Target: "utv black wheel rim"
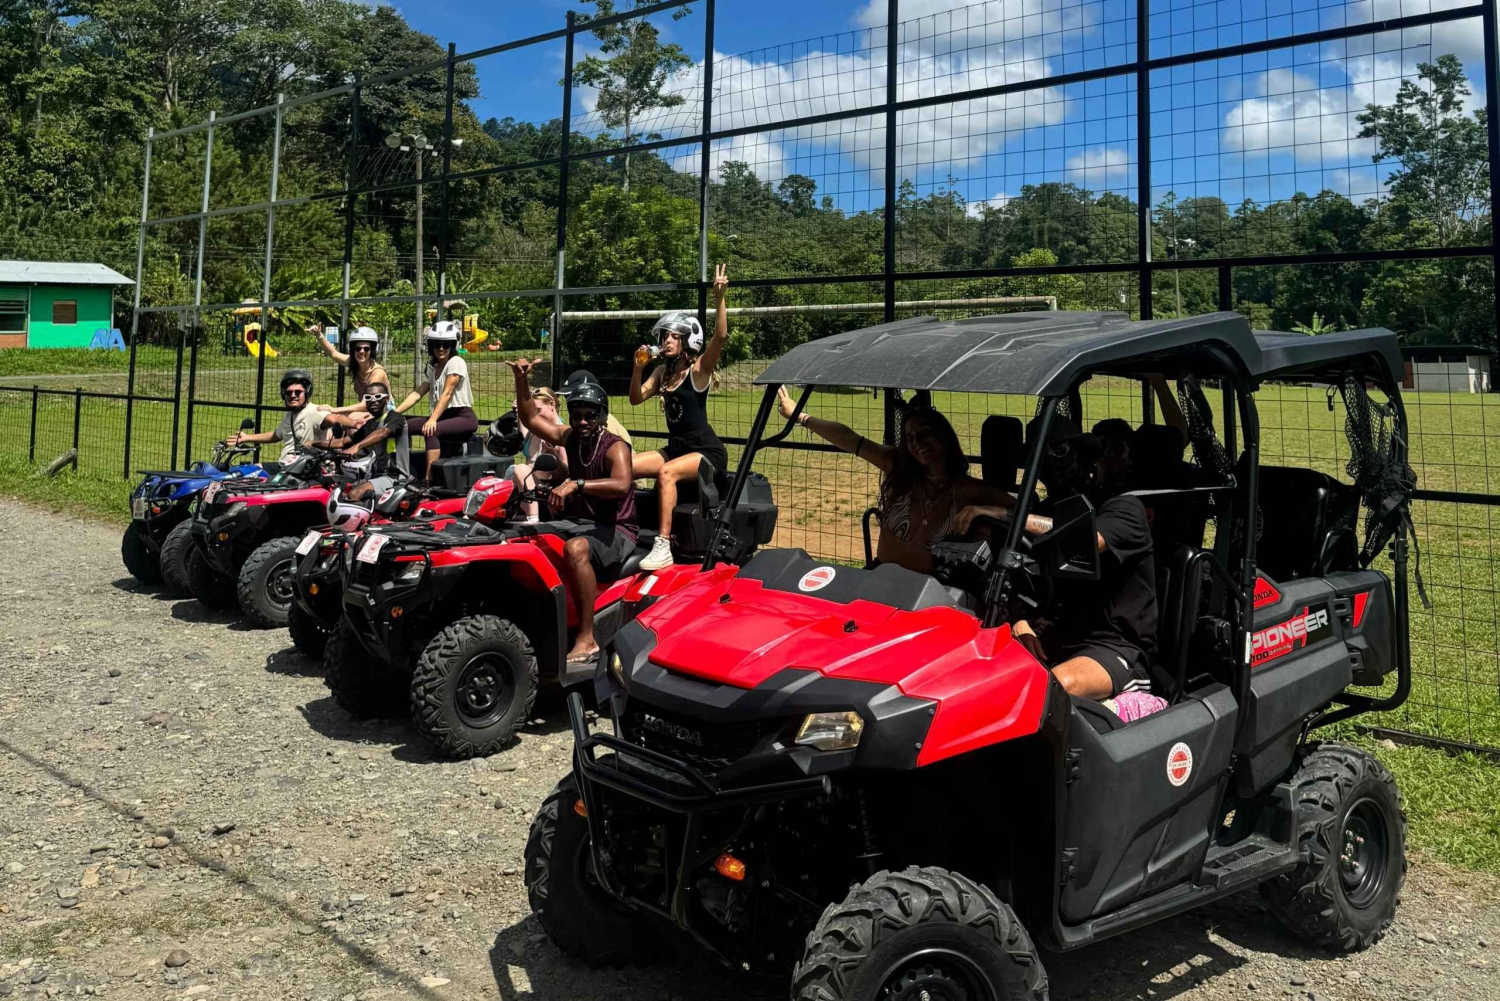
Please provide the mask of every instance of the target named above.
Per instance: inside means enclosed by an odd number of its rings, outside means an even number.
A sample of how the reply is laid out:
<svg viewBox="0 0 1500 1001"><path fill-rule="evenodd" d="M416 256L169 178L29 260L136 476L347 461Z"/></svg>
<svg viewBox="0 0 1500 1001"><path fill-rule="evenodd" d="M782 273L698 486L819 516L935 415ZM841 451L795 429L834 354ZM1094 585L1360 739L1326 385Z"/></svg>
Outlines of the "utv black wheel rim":
<svg viewBox="0 0 1500 1001"><path fill-rule="evenodd" d="M1362 799L1354 804L1347 813L1338 845L1341 884L1346 899L1356 908L1366 908L1379 897L1385 885L1387 873L1389 836L1383 810L1372 799Z"/></svg>
<svg viewBox="0 0 1500 1001"><path fill-rule="evenodd" d="M968 957L950 949L927 949L913 953L892 964L881 979L882 988L879 997L884 1001L999 1001L1000 996L991 982Z"/></svg>
<svg viewBox="0 0 1500 1001"><path fill-rule="evenodd" d="M272 568L268 578L267 591L271 601L278 606L289 607L296 596L296 581L293 560L288 560L275 564Z"/></svg>
<svg viewBox="0 0 1500 1001"><path fill-rule="evenodd" d="M494 724L505 712L515 697L515 674L508 659L498 654L480 654L468 662L461 673L455 690L456 708L465 724L475 727L483 727Z"/></svg>

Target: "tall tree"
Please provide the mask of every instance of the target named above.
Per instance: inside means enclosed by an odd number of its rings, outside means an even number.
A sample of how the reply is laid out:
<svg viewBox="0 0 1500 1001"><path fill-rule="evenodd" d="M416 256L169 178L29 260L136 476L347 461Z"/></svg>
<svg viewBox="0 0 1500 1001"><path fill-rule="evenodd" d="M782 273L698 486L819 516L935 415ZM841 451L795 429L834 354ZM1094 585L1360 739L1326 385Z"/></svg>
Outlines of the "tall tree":
<svg viewBox="0 0 1500 1001"><path fill-rule="evenodd" d="M684 96L664 91L669 76L693 62L686 52L675 43L662 44L659 31L645 16L599 26L591 32L600 42L600 56L588 55L574 66L574 83L598 88L596 109L607 127L623 128L625 145L623 190L629 193L631 153L628 148L636 138L634 130L643 111L678 107L685 103ZM617 13L614 0L587 0L597 8L593 20L609 19ZM689 11L684 7L672 12L674 21L683 18ZM630 0L630 9L646 5L650 0Z"/></svg>

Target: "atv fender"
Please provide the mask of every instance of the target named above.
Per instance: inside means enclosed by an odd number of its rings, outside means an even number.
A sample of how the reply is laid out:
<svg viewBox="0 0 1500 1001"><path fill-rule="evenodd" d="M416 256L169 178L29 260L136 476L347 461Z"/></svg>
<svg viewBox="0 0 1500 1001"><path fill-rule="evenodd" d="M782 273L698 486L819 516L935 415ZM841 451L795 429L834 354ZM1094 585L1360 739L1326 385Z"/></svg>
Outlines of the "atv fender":
<svg viewBox="0 0 1500 1001"><path fill-rule="evenodd" d="M503 542L489 545L467 546L433 552L430 559L433 571L448 570L462 574L455 588L484 593L490 590L491 576L503 574L515 583L538 595L546 595L552 611L553 628L546 631L544 623L534 620L527 623L526 633L534 648L541 684L563 683L568 628L573 615L559 572L562 540L554 536L541 536L534 542L556 542L556 555L541 545L519 545Z"/></svg>

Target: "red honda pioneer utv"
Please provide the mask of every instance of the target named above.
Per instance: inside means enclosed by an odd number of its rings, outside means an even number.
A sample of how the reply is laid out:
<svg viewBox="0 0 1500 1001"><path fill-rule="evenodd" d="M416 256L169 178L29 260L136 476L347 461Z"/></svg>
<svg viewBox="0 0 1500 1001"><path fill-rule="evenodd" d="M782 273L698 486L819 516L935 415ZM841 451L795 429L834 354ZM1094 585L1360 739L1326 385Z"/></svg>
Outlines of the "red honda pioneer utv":
<svg viewBox="0 0 1500 1001"><path fill-rule="evenodd" d="M591 524L562 519L528 524L513 521L520 497L510 493L510 482L497 480L472 491L466 519L445 523L392 525L368 530L343 557L344 615L325 652L325 680L337 701L356 717L393 716L410 711L419 730L439 753L453 757L487 756L504 746L530 714L539 686L584 684L594 677L595 665L567 665L566 658L577 624L577 609L561 575L566 541L591 529ZM700 573L699 564L680 564L652 573L638 570L657 533L647 519L657 509L654 492L640 490L636 509L642 520L637 546L616 581L601 582L595 603L595 633L602 648L624 621ZM718 548L725 559L740 560L772 538L777 514L766 478L754 475L738 492L739 502L724 512L730 526ZM673 537L680 552L704 554L711 535L710 519L728 479L701 463L696 504L685 499L674 511ZM544 501L550 487L542 484L531 494Z"/></svg>
<svg viewBox="0 0 1500 1001"><path fill-rule="evenodd" d="M1395 782L1375 758L1352 746L1314 741L1313 731L1360 713L1398 707L1409 692L1406 568L1410 489L1396 337L1383 329L1294 338L1255 334L1237 313L1136 323L1113 314L1029 313L948 321L922 316L799 345L757 379L766 390L725 509L732 508L763 440L779 385L819 386L1039 396L1036 442L1028 447L1012 519L989 522L990 538L938 540L930 576L890 564L867 568L827 565L798 550L763 550L737 570L714 565L619 629L594 690L612 733L589 721L579 693L567 699L575 740L574 770L546 799L532 825L525 868L531 906L557 946L591 962L630 962L662 954L666 928L736 968L791 976L797 999L1046 998L1047 977L1033 941L1067 951L1255 886L1298 936L1335 950L1367 947L1391 924L1405 869L1405 820ZM1083 426L1076 389L1094 375L1143 379L1152 372L1178 380L1201 485L1134 487L1146 506L1204 499L1214 527L1211 543L1174 541L1155 523L1158 647L1149 671L1159 710L1129 721L1103 704L1071 696L1011 632L1010 622L1046 614L1057 584L1097 578L1101 565L1092 506L1082 494L1057 502L1047 534L1026 534L1050 428L1060 410ZM1261 468L1255 387L1268 378L1320 382L1345 399L1356 488L1310 470ZM1227 448L1220 444L1199 379L1222 386ZM1351 543L1350 503L1367 505L1363 549ZM1389 543L1392 575L1369 568Z"/></svg>

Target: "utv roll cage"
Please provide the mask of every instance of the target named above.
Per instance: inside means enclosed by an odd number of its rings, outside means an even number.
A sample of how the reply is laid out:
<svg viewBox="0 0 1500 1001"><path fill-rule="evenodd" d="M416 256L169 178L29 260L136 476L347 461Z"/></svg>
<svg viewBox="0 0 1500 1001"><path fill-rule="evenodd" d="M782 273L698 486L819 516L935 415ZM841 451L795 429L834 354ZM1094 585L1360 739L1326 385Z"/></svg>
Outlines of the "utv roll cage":
<svg viewBox="0 0 1500 1001"><path fill-rule="evenodd" d="M1398 376L1403 366L1396 334L1380 328L1312 336L1253 331L1244 316L1229 311L1182 319L1133 321L1121 313L1049 312L1009 314L953 320L921 316L822 338L791 349L753 381L765 388L743 454L714 526L704 570L729 555L728 519L760 451L789 437L814 388L885 389L888 400L903 391L1002 394L1038 397L1036 441L1043 441L1061 408L1080 418L1078 385L1096 375L1142 380L1147 372L1175 379L1205 374L1221 383L1224 438L1231 467L1216 486L1148 491L1155 494L1207 494L1215 497L1215 548L1196 553L1184 576L1207 576L1236 610L1230 647L1234 663L1232 691L1242 706L1249 695L1258 542L1263 530L1260 513L1260 421L1253 394L1264 381L1322 384L1343 394L1353 419L1345 426L1352 450L1361 461L1356 483L1367 511L1365 547L1358 558L1365 567L1388 543L1393 563L1397 682L1386 697L1345 691L1306 721L1303 733L1361 713L1395 709L1407 699L1411 685L1407 574L1409 519L1407 507L1414 483L1407 462L1407 425ZM1030 441L1007 535L994 555L983 610L984 627L997 626L1020 573L1037 571L1021 547L1026 516L1035 502L1042 449ZM1161 622L1162 630L1182 630L1178 638L1163 643L1172 656L1162 667L1183 691L1188 658L1187 623ZM779 431L766 435L780 386L803 386L793 414ZM894 441L893 406L886 406L886 441ZM1370 401L1365 390L1373 385L1387 402ZM1242 454L1234 456L1236 435L1242 436ZM1194 439L1195 458L1205 464Z"/></svg>

